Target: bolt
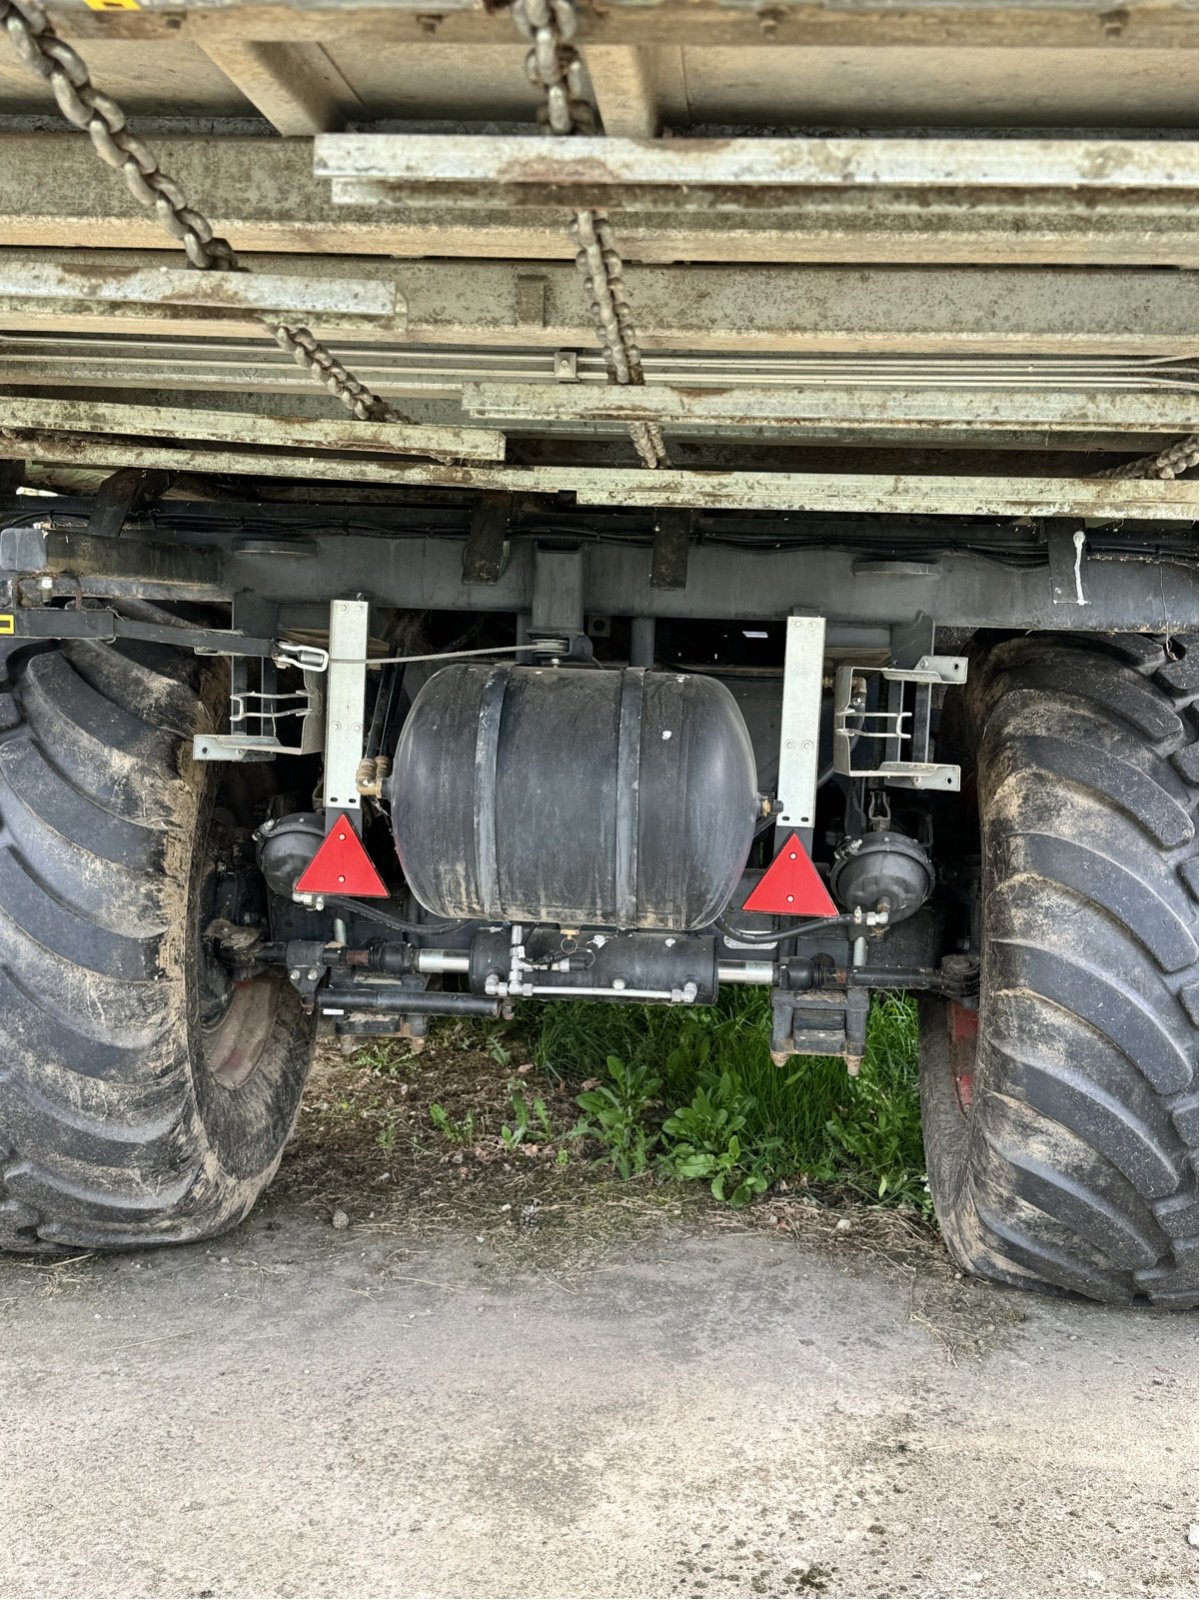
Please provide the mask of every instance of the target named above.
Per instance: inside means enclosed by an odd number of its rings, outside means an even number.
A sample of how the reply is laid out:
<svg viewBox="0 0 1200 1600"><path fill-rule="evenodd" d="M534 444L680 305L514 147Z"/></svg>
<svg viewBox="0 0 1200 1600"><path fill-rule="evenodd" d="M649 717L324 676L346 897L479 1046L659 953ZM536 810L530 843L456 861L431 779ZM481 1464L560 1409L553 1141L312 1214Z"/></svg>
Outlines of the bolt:
<svg viewBox="0 0 1200 1600"><path fill-rule="evenodd" d="M801 749L806 752L811 752L813 748L813 741L807 739L802 742Z"/></svg>
<svg viewBox="0 0 1200 1600"><path fill-rule="evenodd" d="M619 977L617 977L612 980L612 988L615 990L624 990L626 987L626 980Z"/></svg>
<svg viewBox="0 0 1200 1600"><path fill-rule="evenodd" d="M44 591L50 591L53 587L53 579L49 577L44 577L39 580L39 587Z"/></svg>
<svg viewBox="0 0 1200 1600"><path fill-rule="evenodd" d="M299 969L291 969L289 972L289 978L294 984L300 981L300 973Z"/></svg>
<svg viewBox="0 0 1200 1600"><path fill-rule="evenodd" d="M307 974L308 981L314 982L318 980L320 976L320 969L313 967L308 969Z"/></svg>

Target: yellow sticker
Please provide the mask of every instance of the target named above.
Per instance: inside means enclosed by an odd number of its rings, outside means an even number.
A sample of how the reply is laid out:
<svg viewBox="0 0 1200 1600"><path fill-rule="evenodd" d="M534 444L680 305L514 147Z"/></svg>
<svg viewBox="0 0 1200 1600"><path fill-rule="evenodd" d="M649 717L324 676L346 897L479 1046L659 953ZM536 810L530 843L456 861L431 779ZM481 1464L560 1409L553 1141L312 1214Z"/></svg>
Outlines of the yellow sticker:
<svg viewBox="0 0 1200 1600"><path fill-rule="evenodd" d="M85 4L91 9L98 11L113 10L133 10L140 9L139 0L85 0Z"/></svg>
<svg viewBox="0 0 1200 1600"><path fill-rule="evenodd" d="M15 631L15 618L13 614L0 614L0 636L14 635Z"/></svg>

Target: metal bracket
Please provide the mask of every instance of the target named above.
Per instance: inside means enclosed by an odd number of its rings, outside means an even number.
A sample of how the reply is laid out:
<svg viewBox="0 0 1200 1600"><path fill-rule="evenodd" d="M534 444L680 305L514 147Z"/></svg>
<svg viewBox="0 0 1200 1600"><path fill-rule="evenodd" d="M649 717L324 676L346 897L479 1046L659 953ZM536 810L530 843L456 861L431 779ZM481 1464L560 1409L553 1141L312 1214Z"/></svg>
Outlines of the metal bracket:
<svg viewBox="0 0 1200 1600"><path fill-rule="evenodd" d="M573 660L592 660L593 648L586 631L584 600L586 584L586 549L581 546L558 548L540 542L535 546L532 609L527 631L532 648L536 649L539 640L556 645L555 652Z"/></svg>
<svg viewBox="0 0 1200 1600"><path fill-rule="evenodd" d="M858 1075L865 1049L870 997L868 990L851 988L802 993L776 987L771 991L772 1009L771 1054L776 1063L783 1066L793 1055L844 1056L850 1076Z"/></svg>
<svg viewBox="0 0 1200 1600"><path fill-rule="evenodd" d="M959 790L961 769L954 765L929 761L932 690L939 685L960 685L967 680L967 658L926 654L910 669L839 665L835 677L833 725L834 770L841 775L853 778L879 778L895 788ZM883 759L872 765L854 765L855 748L865 740L870 750L880 746ZM884 705L869 710L869 679L877 676Z"/></svg>
<svg viewBox="0 0 1200 1600"><path fill-rule="evenodd" d="M365 599L332 600L329 624L329 656L323 785L323 803L327 813L346 813L361 832L361 800L355 779L362 756L370 605Z"/></svg>
<svg viewBox="0 0 1200 1600"><path fill-rule="evenodd" d="M98 488L86 528L86 535L93 537L119 537L128 516L136 515L161 495L171 482L171 474L165 471L132 467L119 469L105 478Z"/></svg>
<svg viewBox="0 0 1200 1600"><path fill-rule="evenodd" d="M512 495L506 492L482 492L476 501L471 514L469 534L463 557L463 584L495 584L504 570L512 499Z"/></svg>
<svg viewBox="0 0 1200 1600"><path fill-rule="evenodd" d="M324 702L322 673L302 669L303 688L289 690L279 687L278 668L293 665L286 658L237 656L230 660L230 733L195 736L193 743L193 758L198 761L252 762L269 760L281 755L305 755L317 753L321 747L320 721ZM299 718L299 729L290 742L280 736L280 723L294 724Z"/></svg>
<svg viewBox="0 0 1200 1600"><path fill-rule="evenodd" d="M776 827L777 848L792 831L812 831L815 815L825 636L824 617L790 616L786 624L784 668L777 795L781 808Z"/></svg>
<svg viewBox="0 0 1200 1600"><path fill-rule="evenodd" d="M654 589L684 589L687 583L689 547L694 523L694 512L686 509L663 509L657 512L651 562L650 587Z"/></svg>

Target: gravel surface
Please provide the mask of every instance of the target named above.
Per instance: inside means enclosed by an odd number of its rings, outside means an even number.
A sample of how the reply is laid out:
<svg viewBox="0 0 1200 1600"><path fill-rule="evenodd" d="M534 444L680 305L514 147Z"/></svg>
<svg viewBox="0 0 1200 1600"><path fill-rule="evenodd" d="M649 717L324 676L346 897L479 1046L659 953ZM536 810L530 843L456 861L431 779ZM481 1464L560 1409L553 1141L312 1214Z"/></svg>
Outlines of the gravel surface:
<svg viewBox="0 0 1200 1600"><path fill-rule="evenodd" d="M736 1231L664 1212L586 1253L532 1223L515 1253L483 1233L393 1228L348 1205L345 1226L278 1201L215 1245L57 1264L0 1259L0 1594L7 1596L1175 1596L1195 1593L1195 1323L1189 1316L1136 1315L1018 1295L959 1281L929 1249L909 1259L872 1245L869 1228L827 1229L828 1241Z"/></svg>

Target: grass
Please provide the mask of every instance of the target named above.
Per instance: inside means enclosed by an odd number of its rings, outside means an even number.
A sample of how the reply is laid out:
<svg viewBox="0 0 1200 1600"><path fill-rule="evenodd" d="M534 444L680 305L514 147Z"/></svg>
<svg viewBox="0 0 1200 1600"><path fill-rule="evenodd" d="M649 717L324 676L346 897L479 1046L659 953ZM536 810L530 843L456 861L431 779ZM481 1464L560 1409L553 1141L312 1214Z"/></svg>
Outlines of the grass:
<svg viewBox="0 0 1200 1600"><path fill-rule="evenodd" d="M769 1056L770 1011L766 993L734 989L712 1009L630 1008L582 1002L548 1005L521 1019L532 1035L534 1062L553 1077L597 1080L577 1099L614 1166L622 1176L653 1168L679 1178L705 1180L717 1198L741 1206L783 1179L835 1186L881 1202L929 1211L919 1119L915 1004L905 996L882 996L873 1005L862 1072L852 1079L840 1059L798 1057L779 1069Z"/></svg>

